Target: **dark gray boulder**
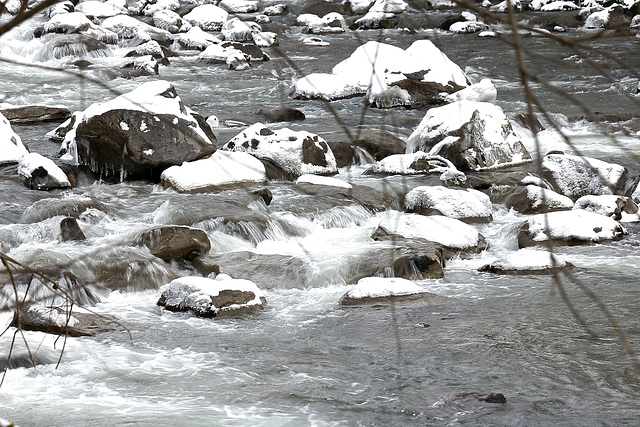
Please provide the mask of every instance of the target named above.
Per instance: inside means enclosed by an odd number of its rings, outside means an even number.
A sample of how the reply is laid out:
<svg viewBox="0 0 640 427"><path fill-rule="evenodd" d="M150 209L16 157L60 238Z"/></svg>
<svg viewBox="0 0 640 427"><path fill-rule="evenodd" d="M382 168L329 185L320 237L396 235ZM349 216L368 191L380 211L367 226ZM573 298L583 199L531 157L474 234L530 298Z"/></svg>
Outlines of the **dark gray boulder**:
<svg viewBox="0 0 640 427"><path fill-rule="evenodd" d="M153 228L142 233L139 239L138 244L148 247L152 254L165 261L185 259L190 260L196 257L207 254L211 248L211 243L205 231L199 229L183 226L162 226Z"/></svg>
<svg viewBox="0 0 640 427"><path fill-rule="evenodd" d="M60 225L61 237L62 241L79 241L86 240L86 237L79 225L76 218L70 217L62 219Z"/></svg>
<svg viewBox="0 0 640 427"><path fill-rule="evenodd" d="M183 103L172 85L165 81L152 81L142 85L130 93L122 95L106 103L92 105L75 120L75 137L63 140L63 148L68 153L62 159L73 164L87 165L95 172L108 179L121 180L130 177L155 178L167 167L198 159L212 154L216 149L216 141L211 141L197 121Z"/></svg>
<svg viewBox="0 0 640 427"><path fill-rule="evenodd" d="M32 123L50 121L62 121L68 119L72 113L66 106L52 105L24 105L20 106L16 105L5 105L0 109L0 113L12 123Z"/></svg>

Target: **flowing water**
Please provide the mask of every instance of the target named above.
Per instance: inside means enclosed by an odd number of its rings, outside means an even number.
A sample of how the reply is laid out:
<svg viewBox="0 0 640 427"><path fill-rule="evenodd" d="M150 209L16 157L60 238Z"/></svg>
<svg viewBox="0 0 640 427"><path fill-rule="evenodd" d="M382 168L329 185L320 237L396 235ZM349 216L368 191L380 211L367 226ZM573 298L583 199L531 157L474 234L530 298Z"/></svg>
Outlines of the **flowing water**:
<svg viewBox="0 0 640 427"><path fill-rule="evenodd" d="M594 292L615 317L636 349L640 334L640 289L638 284L640 225L628 224L629 234L621 241L590 246L555 248L558 254L574 264L575 284L563 278L564 290L597 336L591 336L574 319L552 277L539 275L503 276L477 272L477 268L518 248L515 233L526 217L495 206L493 223L478 227L492 247L474 258L448 261L443 279L418 281L425 290L450 298L441 305L343 308L337 302L351 286L342 279L352 266L381 244L370 239L377 215L357 206L321 207L295 197L286 182L269 183L275 199L270 207L254 203L248 207L269 217L266 229L233 227L197 215L217 200L215 194L181 195L148 182L88 183L72 190L44 193L29 190L18 181L6 178L0 181L0 239L3 252L26 263L47 261L72 262L70 269L82 277L90 274L92 262L141 260L137 271L130 271L121 291L97 290L102 298L94 311L117 316L132 334L110 334L96 338L61 338L25 331L25 339L44 363L35 368L10 369L0 389L0 416L23 426L149 425L301 426L350 425L635 425L640 417L640 377L606 316L578 284ZM198 64L187 53L160 70L160 77L172 82L185 103L203 115L216 114L220 119L253 120L256 108L285 105L303 110L308 119L288 126L340 139L346 129L383 128L403 138L410 134L424 114L422 110L364 110L361 97L329 104L289 99L288 91L294 78L313 72L327 72L364 40L376 39L405 48L415 39L430 38L475 81L491 77L498 89L498 103L509 114L526 110L513 52L498 40L433 31L363 32L322 36L332 44L329 48L306 47L300 42L306 36L293 27L284 32L280 51L268 50L273 59L242 73ZM208 232L214 253L244 250L301 257L308 267L303 287L277 282L266 288L267 310L255 315L211 320L166 311L157 306L158 287L174 275L194 274L188 264L162 264L131 244L138 232L159 224L194 224ZM546 57L529 62L532 71L565 91L578 94L587 106L606 113L639 112L630 98L638 78L602 56L592 55L616 81L600 78L581 56L542 37L527 35L524 44ZM123 93L152 78L108 79L115 58L92 58L96 66L83 72L109 87L54 71L9 64L0 65L0 90L6 103L63 103L74 110L114 97L109 88ZM637 136L618 135L617 142L596 133L596 125L571 120L585 112L553 90L534 85L546 107L585 154L627 166L632 176L640 169L629 153L640 149ZM106 208L90 210L81 217L86 243L59 242L57 205L89 200ZM29 62L45 57L41 41L29 38L29 23L0 39L2 57ZM338 178L399 194L425 182L425 177L376 177L361 174L367 165L343 169ZM59 147L44 137L56 124L13 126L32 150L55 158ZM638 65L637 40L602 39L593 43ZM558 133L548 129L540 134L540 152L567 148ZM502 392L508 404L487 403L477 397ZM517 129L534 158L537 152L533 139L524 129ZM220 146L238 132L237 128L217 131ZM13 330L0 338L0 354L8 352ZM52 67L65 67L65 58L40 63ZM14 352L24 355L24 346L19 336ZM8 325L11 315L2 312L0 326ZM60 366L55 366L64 345Z"/></svg>

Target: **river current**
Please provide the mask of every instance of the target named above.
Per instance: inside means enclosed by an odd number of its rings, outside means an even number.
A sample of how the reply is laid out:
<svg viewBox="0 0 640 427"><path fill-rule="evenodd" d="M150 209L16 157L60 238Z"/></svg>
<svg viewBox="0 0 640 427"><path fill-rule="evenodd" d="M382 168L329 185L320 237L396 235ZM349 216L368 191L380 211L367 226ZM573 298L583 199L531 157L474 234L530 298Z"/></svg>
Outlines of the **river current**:
<svg viewBox="0 0 640 427"><path fill-rule="evenodd" d="M597 336L590 336L573 317L552 277L541 275L500 276L476 271L483 265L517 248L517 229L526 217L495 205L493 222L477 227L490 243L490 249L470 259L450 259L443 279L418 281L425 290L451 299L431 307L398 306L343 308L337 302L351 286L340 278L374 243L370 238L376 215L355 205L308 213L290 195L287 182L269 183L274 196L272 206L252 206L270 216L268 229L239 232L209 220L194 224L208 232L215 253L243 250L300 256L310 267L305 288L276 284L266 289L267 309L259 314L236 318L202 319L186 314L168 312L157 306L158 289L130 289L105 293L95 311L116 316L132 333L93 338L67 338L61 362L9 370L0 390L0 416L22 426L177 425L194 426L473 425L635 425L640 417L640 376L607 318L580 286L593 291L617 319L636 350L640 334L640 290L638 286L640 225L626 224L629 234L621 241L581 247L557 247L556 253L574 264L575 283L562 279L570 300ZM490 77L498 89L498 104L510 115L526 109L513 51L498 39L438 31L364 31L322 36L330 47L307 47L300 42L307 36L293 26L284 31L279 49L266 49L272 60L242 72L198 64L186 53L160 69L160 78L170 81L186 104L201 114L242 121L254 120L256 108L284 105L302 110L308 118L286 127L308 130L328 138L343 138L344 129L382 129L407 138L425 113L419 110L363 110L362 98L332 102L333 113L321 102L290 99L288 93L293 80L311 72L327 72L364 41L374 39L406 48L416 39L430 38L476 82ZM214 194L180 195L149 182L87 183L68 191L35 192L12 180L1 180L0 239L5 253L26 263L46 259L67 261L108 255L109 251L131 250L125 243L136 233L157 224L181 223L185 214L200 209ZM543 37L523 34L524 45L540 54L528 64L536 75L573 94L595 111L610 113L639 112L632 95L639 79L605 57L591 53L587 57L599 63L615 82L600 76L584 57ZM4 63L0 67L0 92L3 102L64 104L75 111L115 96L104 87L58 72ZM633 177L640 169L630 153L640 149L637 135L617 135L615 143L592 123L574 120L585 112L557 92L537 84L534 88L550 113L584 154L625 165ZM47 218L38 202L45 199L80 199L89 197L105 205L110 215L95 215L84 223L89 244L58 242L59 217ZM30 37L34 21L0 38L0 54L5 58L55 67L64 66L64 60L37 61L43 45ZM343 169L338 178L400 193L425 182L423 177L376 177L362 174L366 164ZM57 124L13 125L30 149L56 159L59 146L43 136ZM153 78L107 79L113 58L101 58L87 74L121 93ZM592 43L639 66L638 39L601 38ZM57 361L64 339L25 331L30 347L44 358ZM540 153L569 149L557 132L548 129L539 134ZM515 126L534 159L538 151L530 132ZM151 282L163 280L163 266L152 264L143 274ZM477 400L490 393L503 393L506 405ZM240 130L222 129L215 131L220 146ZM8 351L12 331L0 338L0 353ZM12 315L0 312L0 325L4 329ZM190 273L185 265L172 265L181 275Z"/></svg>

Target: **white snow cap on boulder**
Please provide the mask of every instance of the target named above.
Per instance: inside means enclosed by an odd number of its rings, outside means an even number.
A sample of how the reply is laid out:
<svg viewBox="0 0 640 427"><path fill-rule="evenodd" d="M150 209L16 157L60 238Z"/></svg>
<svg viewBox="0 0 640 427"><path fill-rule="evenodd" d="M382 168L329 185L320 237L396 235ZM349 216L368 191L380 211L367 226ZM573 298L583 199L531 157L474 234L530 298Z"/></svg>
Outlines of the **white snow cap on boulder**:
<svg viewBox="0 0 640 427"><path fill-rule="evenodd" d="M397 212L389 211L378 215L381 219L379 223L379 227L388 234L393 234L408 238L419 238L440 244L454 250L476 250L484 248L484 237L473 227L459 220L438 215L430 216L424 216L416 214L405 214Z"/></svg>
<svg viewBox="0 0 640 427"><path fill-rule="evenodd" d="M350 96L365 95L372 86L379 87L386 87L393 83L406 79L406 74L421 73L423 82L432 82L444 86L465 87L469 85L469 81L463 71L454 63L429 40L420 40L415 42L406 50L387 44L371 41L358 47L350 57L334 66L331 74L313 74L299 80L294 87L294 97L332 100Z"/></svg>
<svg viewBox="0 0 640 427"><path fill-rule="evenodd" d="M594 243L606 240L618 240L627 232L618 222L611 218L581 209L562 211L534 215L521 227L518 239L520 247L526 247L552 240L557 243L577 244Z"/></svg>
<svg viewBox="0 0 640 427"><path fill-rule="evenodd" d="M574 200L585 195L611 195L624 184L627 171L623 166L587 157L571 155L560 153L553 153L545 156L542 162L542 177L549 181L557 191Z"/></svg>
<svg viewBox="0 0 640 427"><path fill-rule="evenodd" d="M450 160L461 170L479 170L495 168L524 163L531 161L529 153L514 132L508 119L501 108L491 103L467 101L459 101L443 106L429 109L420 124L407 140L407 152L425 151L432 155L440 155Z"/></svg>
<svg viewBox="0 0 640 427"><path fill-rule="evenodd" d="M471 189L459 189L449 188L442 186L420 186L413 189L406 194L405 199L405 208L410 212L419 213L425 215L442 215L468 222L487 222L491 220L492 216L491 212L492 205L489 196L477 190Z"/></svg>
<svg viewBox="0 0 640 427"><path fill-rule="evenodd" d="M232 139L221 148L225 150L246 152L259 158L271 161L288 173L297 177L304 174L332 174L337 172L337 165L334 155L326 141L317 135L304 131L293 131L287 128L283 128L275 131L271 130L261 123L255 123Z"/></svg>
<svg viewBox="0 0 640 427"><path fill-rule="evenodd" d="M9 121L0 112L0 164L11 163L15 163L19 162L21 157L28 154L28 150L22 142L21 138L15 133Z"/></svg>
<svg viewBox="0 0 640 427"><path fill-rule="evenodd" d="M631 198L615 195L587 195L579 198L575 203L573 209L582 209L606 216L622 222L634 222L638 221L638 207Z"/></svg>
<svg viewBox="0 0 640 427"><path fill-rule="evenodd" d="M220 31L225 23L228 19L229 13L225 10L212 4L205 4L194 7L190 12L183 16L183 19L190 23L193 26L197 26L206 31Z"/></svg>
<svg viewBox="0 0 640 427"><path fill-rule="evenodd" d="M61 168L55 164L52 160L37 153L28 153L20 158L18 169L18 174L27 180L31 188L46 190L57 188L67 188L72 186L67 176ZM35 173L39 176L34 176Z"/></svg>
<svg viewBox="0 0 640 427"><path fill-rule="evenodd" d="M181 192L205 191L224 186L239 185L249 183L262 183L267 180L265 168L261 161L247 153L237 152L231 152L218 150L208 158L198 160L191 162L186 162L179 166L172 166L162 172L160 179L162 184L166 187L171 187Z"/></svg>
<svg viewBox="0 0 640 427"><path fill-rule="evenodd" d="M514 252L511 252L505 257L484 266L479 269L481 271L504 274L549 273L573 265L556 255L548 251L529 248L524 248Z"/></svg>
<svg viewBox="0 0 640 427"><path fill-rule="evenodd" d="M353 299L376 298L382 298L392 296L401 296L418 294L427 292L415 282L402 278L366 277L359 280L357 284L350 289L345 295Z"/></svg>
<svg viewBox="0 0 640 427"><path fill-rule="evenodd" d="M174 280L160 288L161 295L158 304L172 311L191 311L198 316L205 317L213 317L223 314L236 314L263 309L266 302L264 294L254 282L242 279L234 279L225 274L219 274L215 279L193 276L182 277Z"/></svg>

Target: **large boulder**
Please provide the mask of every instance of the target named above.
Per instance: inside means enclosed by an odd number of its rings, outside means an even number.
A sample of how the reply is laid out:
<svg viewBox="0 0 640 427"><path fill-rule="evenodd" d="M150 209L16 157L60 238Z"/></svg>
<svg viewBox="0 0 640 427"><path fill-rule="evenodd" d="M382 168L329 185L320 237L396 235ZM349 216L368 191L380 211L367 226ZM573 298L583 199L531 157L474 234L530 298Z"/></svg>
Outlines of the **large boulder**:
<svg viewBox="0 0 640 427"><path fill-rule="evenodd" d="M152 254L166 261L186 259L190 260L196 257L207 254L211 248L211 243L205 231L199 229L183 226L159 226L141 233L138 243L148 248Z"/></svg>
<svg viewBox="0 0 640 427"><path fill-rule="evenodd" d="M468 79L459 67L455 64L429 40L418 40L405 50L391 45L372 41L358 47L352 55L334 67L331 74L311 74L297 81L293 89L293 96L297 98L332 100L356 96L367 95L369 103L377 107L418 106L444 103L441 92L452 93L469 85Z"/></svg>
<svg viewBox="0 0 640 427"><path fill-rule="evenodd" d="M426 216L415 214L405 214L389 211L379 214L381 218L377 229L391 235L398 235L405 238L414 239L421 239L437 243L453 252L479 252L487 247L485 239L475 228L459 220L438 215Z"/></svg>
<svg viewBox="0 0 640 427"><path fill-rule="evenodd" d="M118 15L104 19L100 27L116 34L118 39L123 40L133 39L138 42L146 42L154 40L161 45L168 46L173 42L174 37L169 31L147 24L132 16L124 15Z"/></svg>
<svg viewBox="0 0 640 427"><path fill-rule="evenodd" d="M160 288L161 294L157 304L171 311L190 311L200 317L215 317L221 315L236 315L253 312L264 309L266 302L264 294L252 281L240 279L234 279L225 274L220 274L214 279L192 276L178 278Z"/></svg>
<svg viewBox="0 0 640 427"><path fill-rule="evenodd" d="M247 153L218 150L209 157L191 162L186 162L179 166L173 166L163 171L160 177L162 185L166 188L172 188L180 192L198 192L213 191L223 188L261 184L267 180L266 169L261 161Z"/></svg>
<svg viewBox="0 0 640 427"><path fill-rule="evenodd" d="M28 153L28 149L22 142L21 138L14 132L12 127L9 122L1 112L0 115L0 164L11 163L18 163L22 157Z"/></svg>
<svg viewBox="0 0 640 427"><path fill-rule="evenodd" d="M196 118L182 102L175 89L169 82L160 80L145 83L133 91L101 104L93 104L83 112L73 116L71 129L66 132L62 145L66 153L61 159L73 165L85 165L105 177L121 180L129 176L150 178L157 176L167 167L198 159L212 154L216 149L216 141L212 134L207 135Z"/></svg>
<svg viewBox="0 0 640 427"><path fill-rule="evenodd" d="M292 177L298 177L304 174L332 174L337 172L337 165L334 155L327 143L317 135L304 131L293 131L287 128L282 128L274 132L261 123L256 123L240 133L223 146L223 150L246 152L264 161L270 162Z"/></svg>
<svg viewBox="0 0 640 427"><path fill-rule="evenodd" d="M525 248L515 252L511 252L505 257L492 262L481 267L478 271L485 272L489 272L497 274L509 274L513 275L530 274L552 274L569 267L574 266L571 263L548 251Z"/></svg>
<svg viewBox="0 0 640 427"><path fill-rule="evenodd" d="M407 279L399 278L368 277L362 279L345 294L340 300L340 304L348 306L356 305L383 304L389 304L393 301L398 303L419 302L423 305L434 305L446 302L447 298L435 295L428 292L415 283Z"/></svg>
<svg viewBox="0 0 640 427"><path fill-rule="evenodd" d="M390 207L394 199L391 195L367 186L354 184L334 178L311 175L304 175L297 179L294 189L302 193L313 196L311 203L311 209L316 210L323 205L329 206L333 205L338 206L355 203L364 207L372 211L382 211Z"/></svg>
<svg viewBox="0 0 640 427"><path fill-rule="evenodd" d="M460 189L448 188L441 186L420 186L413 189L406 194L405 199L405 209L409 212L418 213L424 215L441 215L461 220L468 223L479 222L489 222L492 218L492 207L490 197L479 191L472 189Z"/></svg>
<svg viewBox="0 0 640 427"><path fill-rule="evenodd" d="M425 151L432 155L440 155L450 160L460 170L482 170L510 166L532 161L529 153L515 134L508 119L500 107L490 103L469 101L460 101L429 110L418 127L407 140L407 153Z"/></svg>
<svg viewBox="0 0 640 427"><path fill-rule="evenodd" d="M577 245L595 243L608 240L620 240L628 231L612 218L584 210L561 211L535 215L527 220L519 229L518 240L520 248L549 243L549 240L554 244Z"/></svg>
<svg viewBox="0 0 640 427"><path fill-rule="evenodd" d="M183 16L183 19L195 27L199 27L205 31L221 31L224 24L227 21L229 14L226 10L212 4L204 4L195 7L190 12Z"/></svg>
<svg viewBox="0 0 640 427"><path fill-rule="evenodd" d="M623 166L587 157L571 155L560 153L552 153L545 156L542 162L542 177L551 183L558 192L574 200L586 195L610 195L614 194L624 185L627 171Z"/></svg>

